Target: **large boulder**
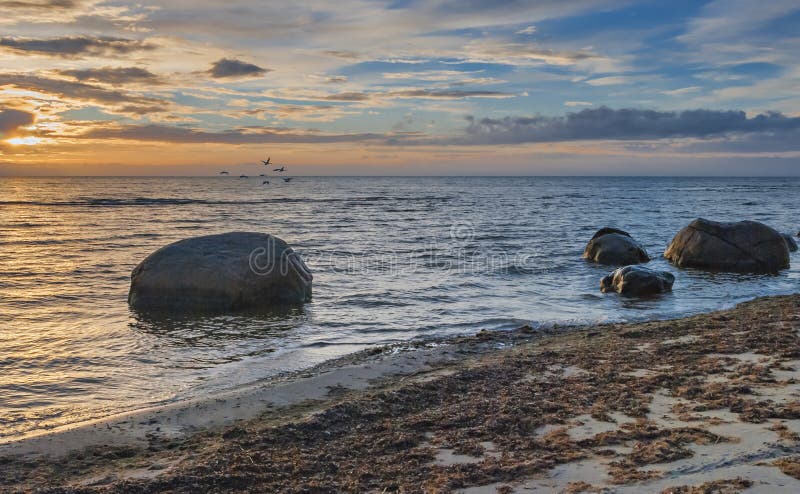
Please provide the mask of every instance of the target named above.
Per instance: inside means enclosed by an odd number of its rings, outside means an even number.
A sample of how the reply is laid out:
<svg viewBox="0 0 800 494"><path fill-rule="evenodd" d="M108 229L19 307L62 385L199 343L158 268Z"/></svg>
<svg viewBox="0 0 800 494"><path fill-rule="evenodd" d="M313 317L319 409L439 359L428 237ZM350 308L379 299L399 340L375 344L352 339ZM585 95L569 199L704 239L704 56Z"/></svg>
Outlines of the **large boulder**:
<svg viewBox="0 0 800 494"><path fill-rule="evenodd" d="M781 234L785 241L790 252L796 252L798 249L798 245L794 239L790 234L782 233Z"/></svg>
<svg viewBox="0 0 800 494"><path fill-rule="evenodd" d="M611 265L627 265L648 262L650 259L643 246L634 240L627 232L613 228L602 228L591 238L584 250L583 258L602 264Z"/></svg>
<svg viewBox="0 0 800 494"><path fill-rule="evenodd" d="M283 240L271 235L247 232L233 232L185 239L166 246L152 253L133 270L128 301L132 307L139 309L192 310L230 310L306 302L311 298L312 275L302 259Z"/></svg>
<svg viewBox="0 0 800 494"><path fill-rule="evenodd" d="M783 236L773 229L761 223L753 221L745 221L725 223L698 218L680 231L673 239L663 255L677 266L735 272L774 273L789 267L789 250Z"/></svg>
<svg viewBox="0 0 800 494"><path fill-rule="evenodd" d="M631 265L617 269L602 279L600 284L602 292L610 292L614 291L623 295L632 296L641 296L657 294L671 291L675 278L671 273L664 271L658 271L643 266Z"/></svg>

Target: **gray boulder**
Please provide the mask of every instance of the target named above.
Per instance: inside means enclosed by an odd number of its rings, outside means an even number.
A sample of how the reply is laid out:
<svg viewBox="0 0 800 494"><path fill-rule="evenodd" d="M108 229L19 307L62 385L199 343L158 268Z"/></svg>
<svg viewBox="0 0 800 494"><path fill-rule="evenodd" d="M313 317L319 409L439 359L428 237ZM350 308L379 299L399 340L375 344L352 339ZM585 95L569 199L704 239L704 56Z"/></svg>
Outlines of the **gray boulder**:
<svg viewBox="0 0 800 494"><path fill-rule="evenodd" d="M789 234L783 233L781 233L785 241L790 252L795 252L798 250L798 246L796 242L793 237Z"/></svg>
<svg viewBox="0 0 800 494"><path fill-rule="evenodd" d="M706 269L720 271L766 273L774 273L789 267L789 250L783 236L773 229L761 223L753 221L745 221L725 223L711 221L700 218L695 220L677 234L666 249L664 256L678 266Z"/></svg>
<svg viewBox="0 0 800 494"><path fill-rule="evenodd" d="M627 265L648 262L650 259L643 246L634 240L627 232L613 228L603 228L597 231L585 248L583 258L597 263L609 265Z"/></svg>
<svg viewBox="0 0 800 494"><path fill-rule="evenodd" d="M657 294L671 291L675 278L671 273L664 271L658 271L643 266L631 265L617 269L602 279L600 285L602 292L610 292L614 291L623 295L630 296L641 296Z"/></svg>
<svg viewBox="0 0 800 494"><path fill-rule="evenodd" d="M213 311L263 307L273 305L302 303L311 299L312 275L305 263L283 240L267 234L244 232L233 232L185 239L166 246L152 253L133 270L128 301L131 306L138 309L201 310Z"/></svg>

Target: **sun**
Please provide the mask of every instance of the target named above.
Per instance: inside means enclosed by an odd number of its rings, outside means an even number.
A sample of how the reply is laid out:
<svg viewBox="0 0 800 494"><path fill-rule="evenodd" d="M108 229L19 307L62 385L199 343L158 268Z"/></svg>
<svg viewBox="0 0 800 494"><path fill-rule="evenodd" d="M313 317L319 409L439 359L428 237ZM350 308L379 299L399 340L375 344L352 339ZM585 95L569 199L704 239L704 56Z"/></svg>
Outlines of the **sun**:
<svg viewBox="0 0 800 494"><path fill-rule="evenodd" d="M14 145L35 145L41 143L42 141L41 139L33 136L26 137L19 137L8 139L4 142Z"/></svg>

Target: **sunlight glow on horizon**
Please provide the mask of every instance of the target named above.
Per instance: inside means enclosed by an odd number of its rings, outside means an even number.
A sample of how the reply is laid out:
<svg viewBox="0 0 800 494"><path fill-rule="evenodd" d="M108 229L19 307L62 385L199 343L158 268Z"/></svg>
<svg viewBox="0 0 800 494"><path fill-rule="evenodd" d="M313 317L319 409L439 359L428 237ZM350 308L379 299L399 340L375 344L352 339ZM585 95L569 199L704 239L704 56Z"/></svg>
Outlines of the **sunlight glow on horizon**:
<svg viewBox="0 0 800 494"><path fill-rule="evenodd" d="M29 146L36 145L42 143L42 139L34 136L29 136L25 137L18 137L7 139L4 141L12 145L19 146Z"/></svg>

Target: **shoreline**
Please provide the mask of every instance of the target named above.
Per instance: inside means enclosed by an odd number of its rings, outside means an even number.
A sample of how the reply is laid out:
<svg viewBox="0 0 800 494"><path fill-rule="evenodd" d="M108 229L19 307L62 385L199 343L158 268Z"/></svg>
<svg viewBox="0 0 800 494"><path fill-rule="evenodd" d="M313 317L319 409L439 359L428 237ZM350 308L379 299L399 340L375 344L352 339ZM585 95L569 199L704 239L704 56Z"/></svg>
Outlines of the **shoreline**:
<svg viewBox="0 0 800 494"><path fill-rule="evenodd" d="M800 473L800 409L800 295L764 297L727 309L678 319L533 330L529 328L405 344L413 349L400 351L398 345L367 350L328 362L271 384L257 383L211 398L141 410L0 445L0 489L67 488L90 492L133 488L142 491L209 489L283 491L291 487L338 486L332 490L428 490L478 492L545 490L596 492L659 491L671 487L719 482L732 493L754 487L797 491L800 481L782 471ZM301 472L284 472L289 460L309 466Z"/></svg>
<svg viewBox="0 0 800 494"><path fill-rule="evenodd" d="M142 445L157 433L163 438L182 438L205 429L222 427L238 421L252 419L268 409L290 408L304 401L313 400L326 401L329 388L344 387L355 390L367 389L379 380L422 372L459 360L459 355L492 351L488 347L497 343L510 344L535 337L582 327L585 325L559 325L555 324L533 330L526 326L511 330L481 330L477 334L491 334L493 344L486 345L472 335L419 338L406 342L369 348L330 359L305 369L289 371L201 398L194 398L139 408L14 436L0 440L0 456L44 456L59 457L79 449L100 445L112 441L116 444Z"/></svg>
<svg viewBox="0 0 800 494"><path fill-rule="evenodd" d="M529 324L509 329L481 329L476 332L467 332L462 334L430 336L420 335L404 342L380 345L340 355L306 367L278 372L257 380L199 397L168 399L161 403L149 404L67 423L30 430L19 434L0 437L0 456L8 454L38 454L40 450L33 446L26 446L21 443L37 443L52 436L71 435L84 435L79 430L87 430L107 425L130 424L131 420L149 420L153 416L171 415L204 404L212 404L219 400L226 403L232 399L269 390L289 382L310 377L335 370L339 367L367 363L371 357L389 352L414 352L429 346L449 345L482 332L494 334L500 340L505 333L513 336L509 340L519 340L514 335ZM724 304L719 308L663 318L648 319L643 317L624 321L547 321L537 324L533 330L534 335L544 335L589 327L619 324L637 324L681 319L730 309L760 297L756 297L738 303L732 302ZM226 420L195 418L187 425L187 430L177 432L178 435L195 432L199 428L224 425L233 421L252 418L254 414L240 413ZM137 442L145 434L137 432L128 442ZM777 294L766 297L781 297L789 294ZM64 451L58 448L59 454L76 448L72 447ZM101 443L99 438L94 442Z"/></svg>

